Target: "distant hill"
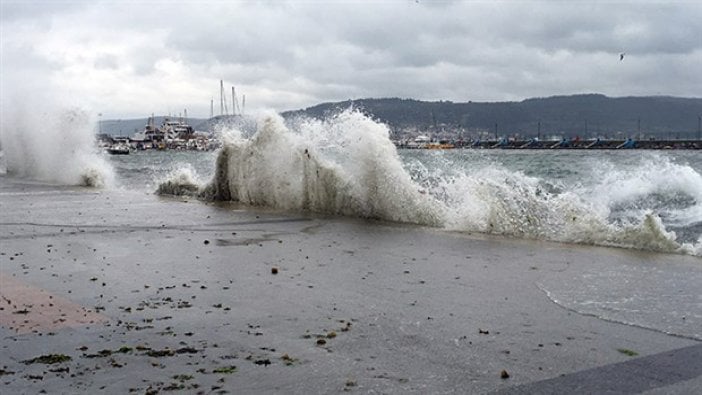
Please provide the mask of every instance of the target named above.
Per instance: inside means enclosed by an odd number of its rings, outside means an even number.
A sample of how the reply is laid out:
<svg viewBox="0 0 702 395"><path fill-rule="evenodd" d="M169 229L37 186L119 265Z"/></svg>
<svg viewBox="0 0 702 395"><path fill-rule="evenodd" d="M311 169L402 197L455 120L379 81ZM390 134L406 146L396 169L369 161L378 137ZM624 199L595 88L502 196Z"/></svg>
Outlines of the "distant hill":
<svg viewBox="0 0 702 395"><path fill-rule="evenodd" d="M281 114L287 119L300 116L322 118L352 107L387 125L398 135L424 133L453 136L475 137L480 135L534 137L538 135L588 138L592 137L679 138L697 138L698 117L702 115L702 98L684 98L661 96L612 98L598 94L577 95L527 99L519 102L478 102L456 103L448 101L429 102L410 99L388 98L351 100L321 104L301 110L288 111ZM254 120L237 116L219 116L209 119L188 118L188 122L196 130L212 132L222 125L248 130L255 128ZM147 122L147 118L124 120L105 120L101 122L102 132L116 136L132 136L136 130L142 131ZM165 117L157 116L154 122L159 126Z"/></svg>
<svg viewBox="0 0 702 395"><path fill-rule="evenodd" d="M284 117L305 116L320 118L347 108L353 107L386 124L397 133L410 130L432 132L462 133L472 135L480 132L505 136L519 135L523 137L537 136L540 128L541 136L560 135L565 137L618 136L638 136L639 132L646 137L671 138L697 138L698 116L702 115L702 98L683 98L659 96L653 97L632 97L612 98L597 94L578 95L528 99L520 102L505 102L483 103L479 102L457 103L447 101L429 102L400 98L366 99L321 104L301 110L283 113Z"/></svg>

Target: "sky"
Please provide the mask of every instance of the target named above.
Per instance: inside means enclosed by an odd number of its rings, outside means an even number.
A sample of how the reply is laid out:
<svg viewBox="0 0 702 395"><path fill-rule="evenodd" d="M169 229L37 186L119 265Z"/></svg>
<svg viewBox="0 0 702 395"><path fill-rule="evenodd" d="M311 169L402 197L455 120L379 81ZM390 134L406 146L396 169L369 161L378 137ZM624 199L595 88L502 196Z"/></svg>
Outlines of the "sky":
<svg viewBox="0 0 702 395"><path fill-rule="evenodd" d="M324 102L366 98L397 97L436 101L519 101L527 98L598 92L612 97L652 95L702 97L702 1L431 1L427 0L335 1L191 1L187 0L101 1L0 0L1 79L2 111L7 112L20 103L30 108L47 103L75 106L101 114L106 119L146 117L151 114L180 114L186 108L190 117L210 117L210 100L214 100L214 115L220 114L220 80L224 81L228 104L231 109L231 87L235 85L239 102L246 95L246 111L300 109Z"/></svg>

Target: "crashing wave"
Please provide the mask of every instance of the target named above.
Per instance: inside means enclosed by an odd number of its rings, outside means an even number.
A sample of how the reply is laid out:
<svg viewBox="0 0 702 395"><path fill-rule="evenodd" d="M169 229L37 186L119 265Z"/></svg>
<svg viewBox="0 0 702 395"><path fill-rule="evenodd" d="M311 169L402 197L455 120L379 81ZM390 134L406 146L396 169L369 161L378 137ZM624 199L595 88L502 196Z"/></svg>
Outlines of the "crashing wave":
<svg viewBox="0 0 702 395"><path fill-rule="evenodd" d="M213 179L200 190L192 179L163 183L158 189L177 193L197 194L206 199L232 201L290 211L302 211L377 219L439 227L455 231L489 233L523 238L700 255L700 242L680 242L675 231L666 230L659 211L645 210L647 203L636 203L634 208L622 206L623 202L636 202L640 197L680 190L680 186L666 176L674 173L693 184L682 189L683 201L702 201L702 177L688 167L662 163L655 172L654 165L644 174L617 175L610 171L607 177L592 177L596 185L552 185L537 177L530 177L519 171L505 169L496 163L485 163L479 168L462 168L459 162L436 163L430 169L419 160L402 160L389 138L389 129L357 112L348 110L323 121L302 120L286 123L277 115L268 115L253 134L233 131L218 155ZM628 188L620 186L622 178L627 180ZM447 160L438 154L433 160Z"/></svg>
<svg viewBox="0 0 702 395"><path fill-rule="evenodd" d="M156 193L160 195L189 196L199 196L200 192L200 183L196 174L192 167L186 166L177 169L173 171L166 177L165 181L161 182L158 187Z"/></svg>
<svg viewBox="0 0 702 395"><path fill-rule="evenodd" d="M15 176L62 184L95 187L105 187L114 185L114 176L111 166L94 151L94 134L89 117L86 112L78 109L71 109L28 114L25 110L10 114L3 119L0 140L5 152L6 172Z"/></svg>
<svg viewBox="0 0 702 395"><path fill-rule="evenodd" d="M286 127L282 118L276 115L267 116L252 138L239 138L226 144L219 154L213 181L206 187L203 196L214 199L238 201L249 205L270 207L286 210L303 210L321 213L362 217L439 226L443 221L443 214L434 198L422 193L403 168L402 162L388 136L388 129L355 112L344 112L326 122L307 121L307 131L292 131ZM307 133L309 129L321 131L318 135Z"/></svg>

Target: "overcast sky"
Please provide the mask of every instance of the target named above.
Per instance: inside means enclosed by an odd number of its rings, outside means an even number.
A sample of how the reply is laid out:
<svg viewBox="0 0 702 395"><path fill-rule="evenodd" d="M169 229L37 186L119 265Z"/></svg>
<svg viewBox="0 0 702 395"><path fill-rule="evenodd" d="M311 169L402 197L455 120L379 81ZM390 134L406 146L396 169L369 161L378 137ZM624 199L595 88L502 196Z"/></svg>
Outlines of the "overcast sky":
<svg viewBox="0 0 702 395"><path fill-rule="evenodd" d="M229 96L234 84L239 95L245 94L247 110L262 109L288 110L302 108L323 102L372 97L391 97L459 101L503 101L574 93L601 93L611 96L654 95L702 97L702 1L673 2L633 1L444 1L412 0L352 1L100 1L1 0L2 111L17 103L58 102L82 107L111 118L143 117L151 113L179 113L186 107L190 116L208 117L211 99L215 99L215 114L219 113L219 80L223 79ZM619 53L627 53L621 62Z"/></svg>

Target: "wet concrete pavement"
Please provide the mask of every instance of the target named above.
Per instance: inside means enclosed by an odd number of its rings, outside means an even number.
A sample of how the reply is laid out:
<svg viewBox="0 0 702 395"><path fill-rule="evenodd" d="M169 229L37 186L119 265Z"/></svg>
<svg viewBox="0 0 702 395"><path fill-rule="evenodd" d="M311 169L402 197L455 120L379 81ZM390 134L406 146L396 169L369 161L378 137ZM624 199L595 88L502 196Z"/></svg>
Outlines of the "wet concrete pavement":
<svg viewBox="0 0 702 395"><path fill-rule="evenodd" d="M665 331L604 320L555 303L545 287L576 279L597 263L613 271L643 262L696 279L702 275L702 260L693 257L665 255L451 233L419 227L346 219L299 216L134 193L53 186L0 178L0 337L0 393L75 393L105 391L112 393L166 393L177 390L189 393L526 393L693 393L702 386L701 328L667 326Z"/></svg>

